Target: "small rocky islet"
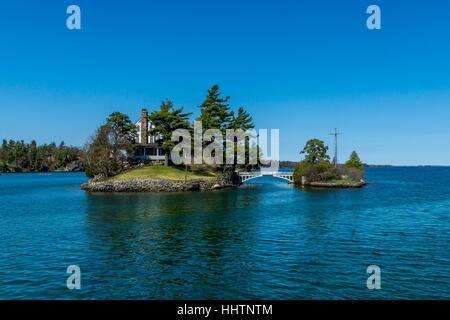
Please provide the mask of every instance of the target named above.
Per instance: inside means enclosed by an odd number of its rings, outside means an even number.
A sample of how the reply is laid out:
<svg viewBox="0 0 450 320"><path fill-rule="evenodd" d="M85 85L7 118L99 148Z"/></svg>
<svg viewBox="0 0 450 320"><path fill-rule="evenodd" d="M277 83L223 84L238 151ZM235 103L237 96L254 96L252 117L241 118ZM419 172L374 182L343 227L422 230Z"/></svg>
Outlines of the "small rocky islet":
<svg viewBox="0 0 450 320"><path fill-rule="evenodd" d="M179 181L164 179L154 179L150 178L144 179L119 180L115 181L99 178L92 179L87 183L81 184L81 189L90 192L177 192L192 191L213 190L236 187L241 184L236 177L228 175L222 175L212 179L195 179L184 181Z"/></svg>

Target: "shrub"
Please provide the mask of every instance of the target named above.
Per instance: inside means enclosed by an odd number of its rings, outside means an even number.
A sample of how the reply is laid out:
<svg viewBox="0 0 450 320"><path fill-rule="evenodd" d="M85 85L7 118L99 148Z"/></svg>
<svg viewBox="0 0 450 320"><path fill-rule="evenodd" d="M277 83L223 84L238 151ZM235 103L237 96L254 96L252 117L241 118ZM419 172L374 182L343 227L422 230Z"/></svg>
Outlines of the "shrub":
<svg viewBox="0 0 450 320"><path fill-rule="evenodd" d="M305 161L300 161L302 162L297 163L294 170L293 178L295 183L301 183L302 181L302 176L306 177L309 173L310 168L311 164L310 163Z"/></svg>
<svg viewBox="0 0 450 320"><path fill-rule="evenodd" d="M360 181L364 176L365 174L364 170L362 170L350 167L344 166L342 168L342 174L348 177L348 179Z"/></svg>
<svg viewBox="0 0 450 320"><path fill-rule="evenodd" d="M342 175L341 176L341 172L338 169L333 167L333 168L330 169L320 174L320 181L328 181L340 179Z"/></svg>
<svg viewBox="0 0 450 320"><path fill-rule="evenodd" d="M331 165L333 164L326 160L322 160L316 163L311 163L306 161L302 161L297 164L294 171L294 182L300 184L304 176L307 182L314 182L327 181L337 179L339 179L341 175L339 171Z"/></svg>

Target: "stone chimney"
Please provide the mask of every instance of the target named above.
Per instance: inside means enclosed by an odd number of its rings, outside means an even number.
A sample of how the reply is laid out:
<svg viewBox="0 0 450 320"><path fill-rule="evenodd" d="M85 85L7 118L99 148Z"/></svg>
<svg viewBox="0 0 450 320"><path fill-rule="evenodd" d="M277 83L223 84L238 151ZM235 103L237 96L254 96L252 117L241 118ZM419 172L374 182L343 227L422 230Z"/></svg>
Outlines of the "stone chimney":
<svg viewBox="0 0 450 320"><path fill-rule="evenodd" d="M144 107L141 111L141 126L140 131L141 135L141 139L140 143L145 144L147 143L148 139L148 135L147 130L148 126L148 122L147 115L148 117L148 112Z"/></svg>

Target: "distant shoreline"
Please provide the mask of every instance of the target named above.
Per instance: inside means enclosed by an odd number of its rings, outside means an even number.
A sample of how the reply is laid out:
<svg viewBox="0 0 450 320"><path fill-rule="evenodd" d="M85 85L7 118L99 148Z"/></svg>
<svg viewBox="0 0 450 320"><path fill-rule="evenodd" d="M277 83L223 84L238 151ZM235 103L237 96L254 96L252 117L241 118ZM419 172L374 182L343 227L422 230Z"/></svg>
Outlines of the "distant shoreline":
<svg viewBox="0 0 450 320"><path fill-rule="evenodd" d="M386 167L450 167L450 163L449 165L397 165L379 164L381 165L373 164L364 164L364 168ZM286 169L295 168L295 165L297 163L291 162L295 164L291 165L287 166L284 166L280 164L280 169Z"/></svg>
<svg viewBox="0 0 450 320"><path fill-rule="evenodd" d="M71 171L58 170L54 171L24 171L8 172L0 171L0 174L42 174L59 173L83 173L86 171L79 171L75 170Z"/></svg>
<svg viewBox="0 0 450 320"><path fill-rule="evenodd" d="M450 165L364 165L365 168L383 167L419 167L421 168L426 167L450 167Z"/></svg>
<svg viewBox="0 0 450 320"><path fill-rule="evenodd" d="M439 167L441 168L450 167L450 165L364 165L364 168L430 168ZM74 170L72 171L57 170L53 171L26 171L8 172L0 171L0 174L28 174L33 173L37 174L54 173L68 173L81 172L85 172L84 170L82 171ZM292 167L280 166L279 169L290 169L294 167ZM264 168L263 166L262 169Z"/></svg>

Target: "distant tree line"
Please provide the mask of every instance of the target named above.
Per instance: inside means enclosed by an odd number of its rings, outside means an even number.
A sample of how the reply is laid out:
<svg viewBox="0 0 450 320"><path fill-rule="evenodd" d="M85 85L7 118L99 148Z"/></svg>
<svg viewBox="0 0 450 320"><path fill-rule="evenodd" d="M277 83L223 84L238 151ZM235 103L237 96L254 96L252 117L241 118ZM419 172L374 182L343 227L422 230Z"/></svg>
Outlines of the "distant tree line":
<svg viewBox="0 0 450 320"><path fill-rule="evenodd" d="M298 162L292 161L285 161L281 160L279 161L278 162L278 168L283 169L294 169ZM267 168L271 167L271 166L270 162L269 164L260 164L259 166L262 168Z"/></svg>
<svg viewBox="0 0 450 320"><path fill-rule="evenodd" d="M295 167L297 163L298 162L290 161L279 161L279 168L295 168Z"/></svg>
<svg viewBox="0 0 450 320"><path fill-rule="evenodd" d="M0 150L0 171L5 172L35 172L58 171L83 171L83 167L80 160L81 150L75 147L64 146L64 142L61 142L58 146L54 143L46 144L38 146L34 140L27 144L23 140L19 141L9 140L10 141L3 140Z"/></svg>

